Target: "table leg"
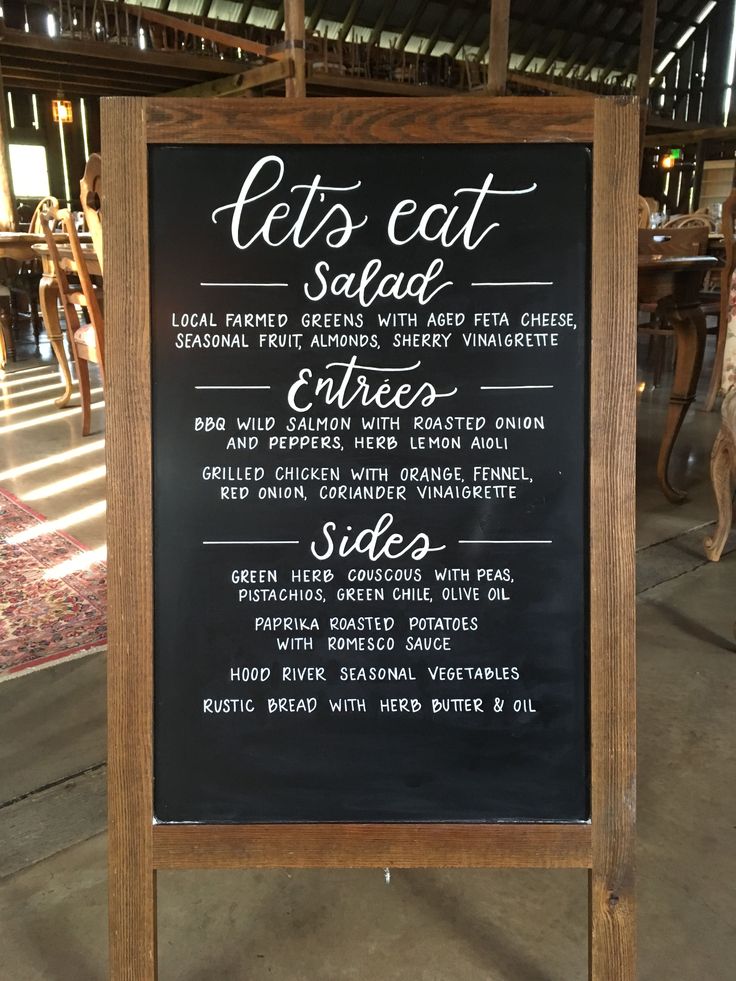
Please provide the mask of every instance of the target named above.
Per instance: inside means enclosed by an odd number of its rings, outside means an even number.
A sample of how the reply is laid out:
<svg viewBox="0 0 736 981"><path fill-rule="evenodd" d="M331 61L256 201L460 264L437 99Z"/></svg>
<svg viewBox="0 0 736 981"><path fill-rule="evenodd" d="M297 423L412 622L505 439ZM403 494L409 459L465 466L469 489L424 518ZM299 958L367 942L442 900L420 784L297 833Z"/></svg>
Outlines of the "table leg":
<svg viewBox="0 0 736 981"><path fill-rule="evenodd" d="M72 381L69 364L64 346L57 306L59 295L58 288L54 277L44 275L39 285L39 300L46 332L64 378L65 386L65 391L55 402L57 407L61 408L67 405L72 393Z"/></svg>
<svg viewBox="0 0 736 981"><path fill-rule="evenodd" d="M663 317L670 323L675 333L676 347L676 364L668 411L657 463L657 476L663 493L673 503L685 503L688 495L672 486L668 474L669 464L676 439L689 407L695 396L703 360L706 337L706 323L704 314L699 306L683 308L668 304L666 310L662 310Z"/></svg>

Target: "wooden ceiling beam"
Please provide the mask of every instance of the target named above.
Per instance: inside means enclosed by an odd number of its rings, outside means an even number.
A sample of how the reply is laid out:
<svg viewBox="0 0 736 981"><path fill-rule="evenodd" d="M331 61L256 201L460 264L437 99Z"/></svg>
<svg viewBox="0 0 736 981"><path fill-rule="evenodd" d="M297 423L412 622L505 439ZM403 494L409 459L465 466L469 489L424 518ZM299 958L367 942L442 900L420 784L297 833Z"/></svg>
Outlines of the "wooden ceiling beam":
<svg viewBox="0 0 736 981"><path fill-rule="evenodd" d="M379 42L381 34L388 18L396 3L396 0L384 0L384 2L376 22L369 36L368 45L370 46Z"/></svg>
<svg viewBox="0 0 736 981"><path fill-rule="evenodd" d="M273 84L294 76L294 60L290 58L277 62L271 62L254 68L225 79L217 79L213 81L183 88L166 93L167 96L184 98L195 97L201 98L242 96L261 86Z"/></svg>
<svg viewBox="0 0 736 981"><path fill-rule="evenodd" d="M487 86L488 95L501 95L505 94L508 70L510 0L491 0L490 21L489 62Z"/></svg>
<svg viewBox="0 0 736 981"><path fill-rule="evenodd" d="M260 57L268 57L268 50L266 45L251 41L247 38L200 25L181 17L163 13L147 8L122 3L120 9L135 14L140 14L142 21L175 30L234 50L238 49L247 51Z"/></svg>
<svg viewBox="0 0 736 981"><path fill-rule="evenodd" d="M508 71L508 81L522 87L559 95L580 97L590 93L591 98L596 96L597 92L592 90L588 93L573 84L565 82L561 79L554 80L548 75L544 76L536 73L521 73L514 71Z"/></svg>
<svg viewBox="0 0 736 981"><path fill-rule="evenodd" d="M109 75L103 71L98 70L84 71L77 70L66 75L52 69L44 69L38 66L20 65L4 65L4 75L5 79L16 78L27 80L38 79L47 79L55 83L57 88L66 89L77 81L84 83L104 84L125 88L126 86L152 88L163 92L180 86L182 84L168 80L163 80L158 77Z"/></svg>
<svg viewBox="0 0 736 981"><path fill-rule="evenodd" d="M591 47L589 57L582 70L577 77L584 81L588 79L595 64L607 43L604 39L601 39Z"/></svg>
<svg viewBox="0 0 736 981"><path fill-rule="evenodd" d="M620 52L624 42L618 41L613 41L613 45L618 45L608 62L603 69L598 81L603 82L617 69L618 63L616 55ZM611 29L614 32L619 30L621 26L629 15L630 11L623 10L614 24ZM624 67L619 70L623 73L625 73L626 62L624 62Z"/></svg>
<svg viewBox="0 0 736 981"><path fill-rule="evenodd" d="M539 50L540 42L544 39L548 38L550 34L550 29L546 26L539 24L533 24L537 29L534 34L530 45L516 69L518 71L525 71ZM540 9L540 13L543 19L547 20L550 13L550 0L548 0ZM510 51L514 52L514 42L510 40ZM558 9L554 4L554 10ZM555 53L552 60L556 57ZM548 70L544 67L543 71Z"/></svg>
<svg viewBox="0 0 736 981"><path fill-rule="evenodd" d="M412 35L428 4L429 0L417 0L413 11L408 22L402 31L396 46L398 51L403 51L408 41Z"/></svg>
<svg viewBox="0 0 736 981"><path fill-rule="evenodd" d="M545 29L540 29L535 32L531 44L523 56L521 61L515 70L521 71L525 71L535 56L539 48L539 44L542 39L547 36Z"/></svg>
<svg viewBox="0 0 736 981"><path fill-rule="evenodd" d="M540 74L547 74L554 63L567 40L569 35L561 32L560 35L545 59L540 70Z"/></svg>
<svg viewBox="0 0 736 981"><path fill-rule="evenodd" d="M342 42L345 40L353 25L358 12L362 3L362 0L353 0L346 14L338 35L338 40Z"/></svg>
<svg viewBox="0 0 736 981"><path fill-rule="evenodd" d="M579 24L581 8L586 8L583 13L587 20L590 6L589 0L574 6L565 3L566 20L562 21L559 14L544 18L540 16L519 18L511 17L512 29L521 26L538 28L550 31L560 30L567 33L567 39L576 34L587 33L590 41L600 38L612 43L619 43L638 52L639 44L640 23L632 31L625 33L620 31L620 25L632 11L626 11L612 28L606 31L599 27L600 19L583 29ZM663 16L662 23L670 24L669 15ZM691 22L686 23L685 26L697 26L694 17ZM683 31L676 31L678 39ZM636 8L641 11L641 0ZM561 5L558 10L563 9Z"/></svg>
<svg viewBox="0 0 736 981"><path fill-rule="evenodd" d="M450 58L456 58L472 30L475 26L479 19L480 13L476 10L472 10L467 18L464 25L452 46L450 53Z"/></svg>
<svg viewBox="0 0 736 981"><path fill-rule="evenodd" d="M60 72L72 75L78 72L93 71L98 72L103 71L107 77L119 77L134 80L138 78L158 78L165 84L169 83L173 86L180 86L208 79L211 75L205 71L200 72L195 76L186 71L176 71L174 66L169 69L154 68L149 70L144 66L133 64L129 66L119 62L108 63L95 60L94 62L80 59L65 61L45 57L41 54L21 53L11 50L7 52L0 41L0 57L4 66L27 67L35 67L54 72L57 76Z"/></svg>
<svg viewBox="0 0 736 981"><path fill-rule="evenodd" d="M253 6L254 4L254 0L244 0L243 7L240 19L238 23L241 27L245 27ZM169 0L166 0L168 10Z"/></svg>
<svg viewBox="0 0 736 981"><path fill-rule="evenodd" d="M307 25L307 32L314 32L321 17L326 4L326 0L317 0L313 7Z"/></svg>
<svg viewBox="0 0 736 981"><path fill-rule="evenodd" d="M421 50L423 55L430 55L433 49L436 45L443 31L447 24L451 19L459 5L459 0L452 0L445 9L444 15L437 23L435 29L425 45L423 45Z"/></svg>
<svg viewBox="0 0 736 981"><path fill-rule="evenodd" d="M112 84L108 81L78 80L71 79L63 83L63 90L66 96L82 96L89 95L102 96L125 95L164 95L167 90L154 85L146 85L144 81L133 84L123 84L117 81ZM54 78L40 77L32 74L27 76L9 74L5 79L6 87L15 90L26 90L39 93L46 92L56 96L59 90L59 81L58 76Z"/></svg>
<svg viewBox="0 0 736 981"><path fill-rule="evenodd" d="M572 28L567 25L557 25L561 33L559 38L552 50L543 63L541 74L548 74L553 67L555 61L562 51L569 40L578 32L577 27L577 19L588 0L578 0L569 12L570 20L573 24Z"/></svg>
<svg viewBox="0 0 736 981"><path fill-rule="evenodd" d="M642 106L646 105L648 99L650 86L650 79L652 75L657 17L658 0L643 0L642 21L638 58L636 94Z"/></svg>
<svg viewBox="0 0 736 981"><path fill-rule="evenodd" d="M101 42L61 38L51 38L6 28L0 39L0 53L14 49L27 52L42 51L58 59L64 58L72 66L86 60L145 66L152 73L159 67L169 69L174 68L183 72L192 72L196 75L227 75L238 69L237 59L231 61L212 58L203 59L199 56L176 52L157 52Z"/></svg>
<svg viewBox="0 0 736 981"><path fill-rule="evenodd" d="M678 26L677 22L670 16L670 12L663 12L659 20L659 24L655 29L654 53L667 52L674 49L683 32L683 26L687 28L693 26L697 30L699 26L695 20L695 13L703 8L700 0L694 0L687 12L693 14L692 22ZM642 7L642 20L638 26L637 37L639 43L635 50L629 51L624 69L627 73L636 72L639 58L641 45L640 40L645 27L644 22L644 8ZM702 24L707 24L707 19Z"/></svg>
<svg viewBox="0 0 736 981"><path fill-rule="evenodd" d="M582 38L569 56L562 69L560 77L567 78L577 62L582 51L587 43L587 37L582 37Z"/></svg>
<svg viewBox="0 0 736 981"><path fill-rule="evenodd" d="M484 39L480 43L476 57L476 60L481 61L486 57L489 47L490 37L489 32L486 32Z"/></svg>
<svg viewBox="0 0 736 981"><path fill-rule="evenodd" d="M618 46L617 49L613 52L611 57L604 67L602 69L597 80L598 82L603 83L608 79L608 77L616 71L616 55L620 49Z"/></svg>
<svg viewBox="0 0 736 981"><path fill-rule="evenodd" d="M648 134L643 141L643 145L647 147L668 146L685 146L697 143L701 141L736 142L736 126L685 129L659 134Z"/></svg>
<svg viewBox="0 0 736 981"><path fill-rule="evenodd" d="M611 44L611 39L606 35L601 35L601 31L588 34L588 30L594 25L585 23L590 21L592 16L596 25L600 22L599 4L595 6L588 5L584 6L580 15L573 33L581 36L581 40L569 56L562 69L562 77L568 77L575 67L585 58L586 62L590 57L589 53L593 50L593 57L597 57L597 45Z"/></svg>
<svg viewBox="0 0 736 981"><path fill-rule="evenodd" d="M233 50L249 51L261 58L269 57L267 48L265 44L260 44L238 34L232 34L199 24L181 17L176 17L172 14L163 14L148 7L135 7L130 4L124 3L119 6L122 11L139 16L144 23L153 24L196 37Z"/></svg>
<svg viewBox="0 0 736 981"><path fill-rule="evenodd" d="M402 82L336 75L322 72L314 72L307 78L307 89L314 94L314 90L328 94L332 92L338 95L390 95L421 98L430 96L445 97L458 96L458 90L447 86L408 85Z"/></svg>

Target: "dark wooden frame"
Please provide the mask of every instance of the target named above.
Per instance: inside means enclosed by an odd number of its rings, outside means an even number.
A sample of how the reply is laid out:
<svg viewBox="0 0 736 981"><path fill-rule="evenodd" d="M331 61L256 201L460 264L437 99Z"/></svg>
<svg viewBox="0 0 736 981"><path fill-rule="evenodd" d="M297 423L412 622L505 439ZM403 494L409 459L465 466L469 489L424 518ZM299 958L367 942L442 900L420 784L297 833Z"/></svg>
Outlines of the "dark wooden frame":
<svg viewBox="0 0 736 981"><path fill-rule="evenodd" d="M589 869L590 890L590 978L599 981L634 981L635 969L633 862L635 811L634 503L637 103L632 99L467 97L423 100L356 99L225 101L154 99L104 99L102 113L106 235L109 594L109 784L110 978L152 981L156 974L156 869L309 867L529 867ZM147 159L148 143L521 143L530 142L584 142L593 146L590 408L590 654L591 822L584 824L157 825L153 823L152 752L153 645L150 324Z"/></svg>

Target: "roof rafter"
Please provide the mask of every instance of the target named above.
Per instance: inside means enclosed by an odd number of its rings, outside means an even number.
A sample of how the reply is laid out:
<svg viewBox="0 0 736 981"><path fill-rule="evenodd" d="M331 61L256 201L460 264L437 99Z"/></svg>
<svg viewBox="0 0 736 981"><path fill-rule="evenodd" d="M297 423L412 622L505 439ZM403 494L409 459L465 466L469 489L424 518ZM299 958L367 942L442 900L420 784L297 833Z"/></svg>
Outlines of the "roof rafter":
<svg viewBox="0 0 736 981"><path fill-rule="evenodd" d="M417 0L415 7L409 20L404 28L396 45L398 51L402 51L415 30L416 26L425 10L428 4L429 0Z"/></svg>

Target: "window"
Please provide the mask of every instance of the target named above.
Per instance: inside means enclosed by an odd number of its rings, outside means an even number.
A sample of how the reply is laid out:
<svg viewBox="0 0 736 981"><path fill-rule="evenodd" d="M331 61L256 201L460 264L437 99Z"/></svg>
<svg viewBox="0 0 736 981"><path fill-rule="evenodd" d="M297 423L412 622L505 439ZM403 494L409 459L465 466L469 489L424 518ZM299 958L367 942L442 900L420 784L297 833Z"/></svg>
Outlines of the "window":
<svg viewBox="0 0 736 981"><path fill-rule="evenodd" d="M14 195L19 198L42 198L50 194L47 160L45 147L39 145L11 144L9 146L9 153Z"/></svg>

